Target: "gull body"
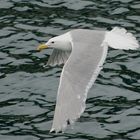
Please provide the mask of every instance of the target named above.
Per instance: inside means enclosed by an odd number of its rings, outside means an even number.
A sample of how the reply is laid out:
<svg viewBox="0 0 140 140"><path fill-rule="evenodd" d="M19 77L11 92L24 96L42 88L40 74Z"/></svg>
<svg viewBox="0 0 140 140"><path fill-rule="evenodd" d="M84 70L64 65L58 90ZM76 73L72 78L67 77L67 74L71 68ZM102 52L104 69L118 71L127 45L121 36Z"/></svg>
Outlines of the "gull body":
<svg viewBox="0 0 140 140"><path fill-rule="evenodd" d="M47 64L52 66L57 65L64 64L60 79L59 87L58 89L57 98L53 123L51 131L59 132L60 131L64 131L68 124L73 124L81 115L84 111L86 106L85 103L87 96L89 90L94 83L101 69L107 55L108 46L116 49L135 50L139 47L139 44L135 37L130 33L129 33L123 28L114 27L111 31L103 31L93 30L81 29L73 30L62 35L52 38L46 43L39 46L37 50L41 50L47 48L54 48L53 52L49 59Z"/></svg>

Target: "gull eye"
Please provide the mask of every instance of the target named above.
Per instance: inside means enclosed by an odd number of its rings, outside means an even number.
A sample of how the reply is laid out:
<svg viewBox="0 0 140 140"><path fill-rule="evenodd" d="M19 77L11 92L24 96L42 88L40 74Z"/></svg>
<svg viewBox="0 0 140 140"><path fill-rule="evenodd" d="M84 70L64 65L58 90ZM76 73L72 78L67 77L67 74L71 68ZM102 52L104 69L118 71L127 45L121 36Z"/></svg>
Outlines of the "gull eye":
<svg viewBox="0 0 140 140"><path fill-rule="evenodd" d="M50 42L53 44L54 44L54 41Z"/></svg>

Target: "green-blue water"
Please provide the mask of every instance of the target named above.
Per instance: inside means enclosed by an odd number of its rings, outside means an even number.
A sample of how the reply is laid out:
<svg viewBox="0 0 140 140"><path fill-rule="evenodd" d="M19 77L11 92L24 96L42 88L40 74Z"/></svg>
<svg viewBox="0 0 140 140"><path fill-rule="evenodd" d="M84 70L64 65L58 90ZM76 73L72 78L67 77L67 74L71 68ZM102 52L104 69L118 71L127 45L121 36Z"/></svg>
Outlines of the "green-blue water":
<svg viewBox="0 0 140 140"><path fill-rule="evenodd" d="M67 139L76 140L140 140L140 49L136 51L127 51L110 49L102 71L101 72L95 84L91 89L88 95L87 104L87 108L79 120L75 124L73 129L69 128L62 134L54 134L48 133L51 127L54 111L57 90L61 71L61 67L45 68L43 66L47 61L52 50L46 50L40 53L35 51L38 44L45 42L52 37L64 33L71 29L79 28L94 29L110 29L115 26L119 26L124 27L134 34L140 42L140 0L29 0L0 0L0 140L63 140Z"/></svg>

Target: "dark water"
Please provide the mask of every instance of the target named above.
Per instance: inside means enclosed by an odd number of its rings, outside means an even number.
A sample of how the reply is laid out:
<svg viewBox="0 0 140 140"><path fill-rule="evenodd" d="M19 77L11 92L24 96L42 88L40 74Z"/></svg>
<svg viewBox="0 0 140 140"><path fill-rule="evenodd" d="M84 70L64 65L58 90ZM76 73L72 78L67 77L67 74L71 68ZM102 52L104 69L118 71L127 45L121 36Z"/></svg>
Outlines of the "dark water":
<svg viewBox="0 0 140 140"><path fill-rule="evenodd" d="M53 117L58 84L61 71L61 67L47 68L42 67L47 61L52 50L47 50L43 52L39 53L35 51L38 44L42 42L45 42L50 38L75 28L98 29L110 29L115 26L119 26L127 28L130 32L134 33L140 42L140 0L29 0L0 0L0 140L63 140L65 139L80 140L140 140L140 50L134 51L127 51L110 49L103 69L94 86L89 93L87 101L87 107L83 115L75 124L74 129L68 128L64 134L50 134L49 130L51 126Z"/></svg>

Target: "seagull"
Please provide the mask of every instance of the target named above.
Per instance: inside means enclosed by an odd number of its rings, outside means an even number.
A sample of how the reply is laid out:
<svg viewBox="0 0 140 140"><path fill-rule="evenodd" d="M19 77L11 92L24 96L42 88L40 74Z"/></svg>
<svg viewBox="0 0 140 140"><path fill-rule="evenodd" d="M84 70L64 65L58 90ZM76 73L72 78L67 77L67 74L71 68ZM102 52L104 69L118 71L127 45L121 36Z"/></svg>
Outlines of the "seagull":
<svg viewBox="0 0 140 140"><path fill-rule="evenodd" d="M54 115L52 127L50 131L58 132L64 132L68 124L72 125L81 115L84 111L86 106L85 103L87 96L89 90L94 83L102 68L103 68L103 64L107 55L108 47L115 48L113 49L135 50L139 48L139 44L133 34L128 32L123 28L115 27L110 31L91 30L85 29L78 29L72 30L63 34L52 38L47 42L38 46L37 50L41 51L42 50L48 48L53 48L53 51L46 65L54 66L64 64L61 75L58 89L57 98L55 109L55 113Z"/></svg>

